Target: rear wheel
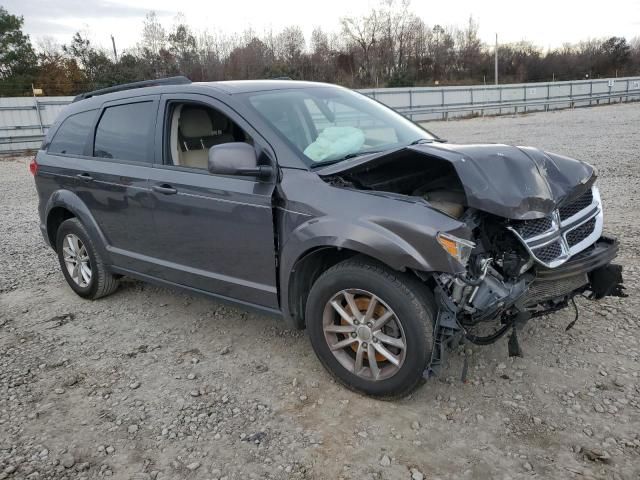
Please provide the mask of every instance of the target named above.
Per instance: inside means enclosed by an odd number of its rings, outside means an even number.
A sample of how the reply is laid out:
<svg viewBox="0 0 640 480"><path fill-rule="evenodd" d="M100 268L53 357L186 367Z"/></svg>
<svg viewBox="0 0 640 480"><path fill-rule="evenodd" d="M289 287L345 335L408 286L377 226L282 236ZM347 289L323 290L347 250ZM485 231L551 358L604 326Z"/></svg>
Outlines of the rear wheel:
<svg viewBox="0 0 640 480"><path fill-rule="evenodd" d="M311 289L307 303L306 316L307 328L314 350L325 367L342 383L353 390L369 395L382 398L397 398L407 395L418 386L431 355L435 306L431 295L426 286L408 274L396 272L369 260L355 258L339 263L321 275Z"/></svg>
<svg viewBox="0 0 640 480"><path fill-rule="evenodd" d="M109 294L117 289L117 280L106 268L91 238L82 223L76 218L71 218L63 222L58 229L56 236L56 249L63 274L69 285L79 296L91 299L96 299Z"/></svg>

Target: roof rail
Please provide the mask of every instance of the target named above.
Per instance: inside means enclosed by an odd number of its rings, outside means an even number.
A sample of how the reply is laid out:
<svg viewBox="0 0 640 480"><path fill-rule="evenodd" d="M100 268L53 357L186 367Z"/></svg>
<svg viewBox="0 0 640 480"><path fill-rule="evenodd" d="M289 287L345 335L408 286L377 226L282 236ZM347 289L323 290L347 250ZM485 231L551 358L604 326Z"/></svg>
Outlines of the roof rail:
<svg viewBox="0 0 640 480"><path fill-rule="evenodd" d="M80 94L74 98L73 102L100 95L127 90L152 86L167 85L180 85L193 83L186 76L175 76L173 77L141 81L118 85Z"/></svg>

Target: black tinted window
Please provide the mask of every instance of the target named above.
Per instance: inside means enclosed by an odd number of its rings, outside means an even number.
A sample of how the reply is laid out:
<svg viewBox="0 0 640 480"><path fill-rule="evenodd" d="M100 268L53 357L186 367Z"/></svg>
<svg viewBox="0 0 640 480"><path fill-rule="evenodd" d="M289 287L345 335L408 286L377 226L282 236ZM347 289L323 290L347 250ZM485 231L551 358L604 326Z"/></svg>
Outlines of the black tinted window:
<svg viewBox="0 0 640 480"><path fill-rule="evenodd" d="M149 152L150 138L152 134L152 128L155 122L154 102L142 102L132 104L120 105L106 108L98 124L95 137L94 156L105 158L113 158L136 161L151 162L151 156Z"/></svg>
<svg viewBox="0 0 640 480"><path fill-rule="evenodd" d="M96 110L86 111L72 115L65 119L57 131L48 149L48 153L53 153L72 154L79 155L83 154L84 146L95 118Z"/></svg>

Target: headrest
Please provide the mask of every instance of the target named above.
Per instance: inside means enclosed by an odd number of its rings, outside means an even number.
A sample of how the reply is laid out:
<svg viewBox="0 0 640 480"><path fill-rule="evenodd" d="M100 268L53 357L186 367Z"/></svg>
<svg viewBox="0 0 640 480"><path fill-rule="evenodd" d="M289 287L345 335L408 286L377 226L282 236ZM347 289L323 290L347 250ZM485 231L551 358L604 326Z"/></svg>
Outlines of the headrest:
<svg viewBox="0 0 640 480"><path fill-rule="evenodd" d="M211 136L213 133L213 129L211 120L207 112L202 109L184 108L180 116L179 127L181 134L185 137L190 138Z"/></svg>

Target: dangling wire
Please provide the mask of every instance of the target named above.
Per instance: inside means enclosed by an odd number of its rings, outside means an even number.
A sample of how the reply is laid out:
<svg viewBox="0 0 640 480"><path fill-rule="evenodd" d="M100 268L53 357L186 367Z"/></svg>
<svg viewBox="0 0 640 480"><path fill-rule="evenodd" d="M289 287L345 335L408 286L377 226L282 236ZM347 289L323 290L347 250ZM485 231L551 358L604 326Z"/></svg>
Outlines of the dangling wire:
<svg viewBox="0 0 640 480"><path fill-rule="evenodd" d="M578 319L579 315L579 313L577 305L574 298L572 296L571 301L572 302L575 312L575 316L574 320L569 323L565 329L565 331L569 331L574 326Z"/></svg>
<svg viewBox="0 0 640 480"><path fill-rule="evenodd" d="M487 345L491 344L495 342L508 332L508 330L512 327L512 323L507 323L491 334L486 336L477 336L470 333L466 332L465 338L474 344L479 345Z"/></svg>

